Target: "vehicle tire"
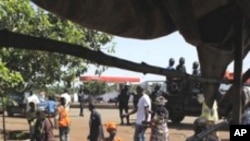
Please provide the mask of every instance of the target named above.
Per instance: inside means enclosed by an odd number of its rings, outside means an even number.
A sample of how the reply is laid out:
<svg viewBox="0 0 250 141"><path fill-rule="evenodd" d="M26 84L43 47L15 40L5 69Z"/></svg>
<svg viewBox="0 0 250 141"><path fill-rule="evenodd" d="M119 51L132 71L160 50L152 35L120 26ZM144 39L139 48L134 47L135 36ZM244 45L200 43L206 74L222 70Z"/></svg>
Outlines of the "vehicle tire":
<svg viewBox="0 0 250 141"><path fill-rule="evenodd" d="M180 123L185 117L185 115L181 114L175 114L173 113L171 117L170 115L170 120L174 123Z"/></svg>

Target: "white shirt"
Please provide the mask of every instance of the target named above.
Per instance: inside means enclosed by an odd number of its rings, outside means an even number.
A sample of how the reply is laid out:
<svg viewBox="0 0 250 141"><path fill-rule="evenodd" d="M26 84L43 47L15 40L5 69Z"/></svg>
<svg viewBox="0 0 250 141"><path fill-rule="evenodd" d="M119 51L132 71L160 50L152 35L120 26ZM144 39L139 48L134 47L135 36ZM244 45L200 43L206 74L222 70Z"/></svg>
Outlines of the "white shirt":
<svg viewBox="0 0 250 141"><path fill-rule="evenodd" d="M42 102L46 101L46 99L44 95L39 95L39 99L41 103Z"/></svg>
<svg viewBox="0 0 250 141"><path fill-rule="evenodd" d="M37 109L37 104L41 103L40 102L39 99L37 95L34 94L25 98L24 102L26 105L26 112L29 111L30 107L29 104L30 102L34 102Z"/></svg>
<svg viewBox="0 0 250 141"><path fill-rule="evenodd" d="M143 94L139 100L138 102L137 109L138 107L137 111L136 122L137 125L141 125L142 123L142 121L144 121L146 116L145 113L145 107L146 107L150 108L148 109L151 110L151 102L150 98L147 94ZM151 119L151 114L149 114L148 117L147 121L150 121Z"/></svg>
<svg viewBox="0 0 250 141"><path fill-rule="evenodd" d="M68 111L69 110L71 102L71 96L67 93L63 93L63 95L62 93L60 97L63 97L64 98L66 103L65 102L65 107Z"/></svg>
<svg viewBox="0 0 250 141"><path fill-rule="evenodd" d="M229 90L232 85L233 84L220 84L219 88L219 92L223 95Z"/></svg>

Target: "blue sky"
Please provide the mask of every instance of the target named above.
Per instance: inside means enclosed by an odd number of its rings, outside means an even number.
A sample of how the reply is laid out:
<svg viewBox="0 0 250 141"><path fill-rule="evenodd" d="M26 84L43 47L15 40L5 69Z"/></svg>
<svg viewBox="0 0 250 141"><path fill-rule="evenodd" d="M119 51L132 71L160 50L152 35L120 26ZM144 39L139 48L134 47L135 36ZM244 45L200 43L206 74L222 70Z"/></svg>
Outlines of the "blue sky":
<svg viewBox="0 0 250 141"><path fill-rule="evenodd" d="M115 36L114 41L116 44L115 49L115 53L110 55L118 57L139 63L143 61L151 65L162 67L167 67L169 58L174 58L176 63L177 64L180 57L184 57L186 61L186 67L189 74L192 70L192 63L198 60L197 52L195 47L187 43L179 33L180 32L176 32L168 36L151 40L141 40L128 38L124 38ZM164 76L149 74L144 75L140 73L135 72L117 68L110 67L101 75L116 76L125 76L140 77L141 81L150 80L164 80L165 78ZM245 59L243 63L243 72L249 67L250 63L250 56L248 55ZM95 70L96 68L91 64L88 72L83 75L94 75ZM233 63L231 63L227 69L233 71ZM108 54L106 50L101 50L104 52Z"/></svg>

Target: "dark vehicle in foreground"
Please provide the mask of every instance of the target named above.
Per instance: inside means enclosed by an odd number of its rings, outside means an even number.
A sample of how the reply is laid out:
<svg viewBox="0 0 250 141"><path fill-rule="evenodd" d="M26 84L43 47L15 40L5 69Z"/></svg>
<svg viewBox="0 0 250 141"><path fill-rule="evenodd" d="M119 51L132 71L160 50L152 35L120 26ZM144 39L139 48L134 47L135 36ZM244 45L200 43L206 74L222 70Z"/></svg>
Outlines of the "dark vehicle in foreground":
<svg viewBox="0 0 250 141"><path fill-rule="evenodd" d="M16 114L21 115L25 115L25 112L26 104L23 103L24 97L22 94L8 94L7 97L7 102L8 100L6 107L7 114L9 117L13 117Z"/></svg>
<svg viewBox="0 0 250 141"><path fill-rule="evenodd" d="M23 116L25 116L26 112L26 103L24 103L24 95L20 94L8 94L7 99L8 102L7 103L6 107L7 115L10 117L12 117L16 115ZM46 109L47 105L47 101L42 101L44 102L40 102L37 107L39 109Z"/></svg>
<svg viewBox="0 0 250 141"><path fill-rule="evenodd" d="M168 95L167 93L166 97L168 101L166 104L166 106L169 111L169 117L172 122L177 123L181 122L185 117L186 116L199 116L201 115L202 107L202 103L198 101L198 96L203 94L202 90L202 86L198 83L197 82L193 82L177 78L174 78L167 82L167 89Z"/></svg>

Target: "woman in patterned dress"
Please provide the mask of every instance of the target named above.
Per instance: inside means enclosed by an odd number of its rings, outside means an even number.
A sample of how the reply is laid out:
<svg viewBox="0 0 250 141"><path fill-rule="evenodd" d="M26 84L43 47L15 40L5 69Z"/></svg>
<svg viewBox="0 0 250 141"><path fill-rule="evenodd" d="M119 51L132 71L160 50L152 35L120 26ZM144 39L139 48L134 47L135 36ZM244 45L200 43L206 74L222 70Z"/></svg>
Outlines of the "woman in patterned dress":
<svg viewBox="0 0 250 141"><path fill-rule="evenodd" d="M165 107L165 103L168 101L162 96L161 96L156 99L156 103L154 104L158 105L156 107L156 114L154 118L152 119L151 124L151 130L150 141L169 141L168 128L167 124L168 118L168 111Z"/></svg>
<svg viewBox="0 0 250 141"><path fill-rule="evenodd" d="M53 130L53 129L48 119L47 119L45 114L44 111L37 111L36 115L37 117L37 119L35 125L35 131L34 133L35 137L35 141L54 141Z"/></svg>

